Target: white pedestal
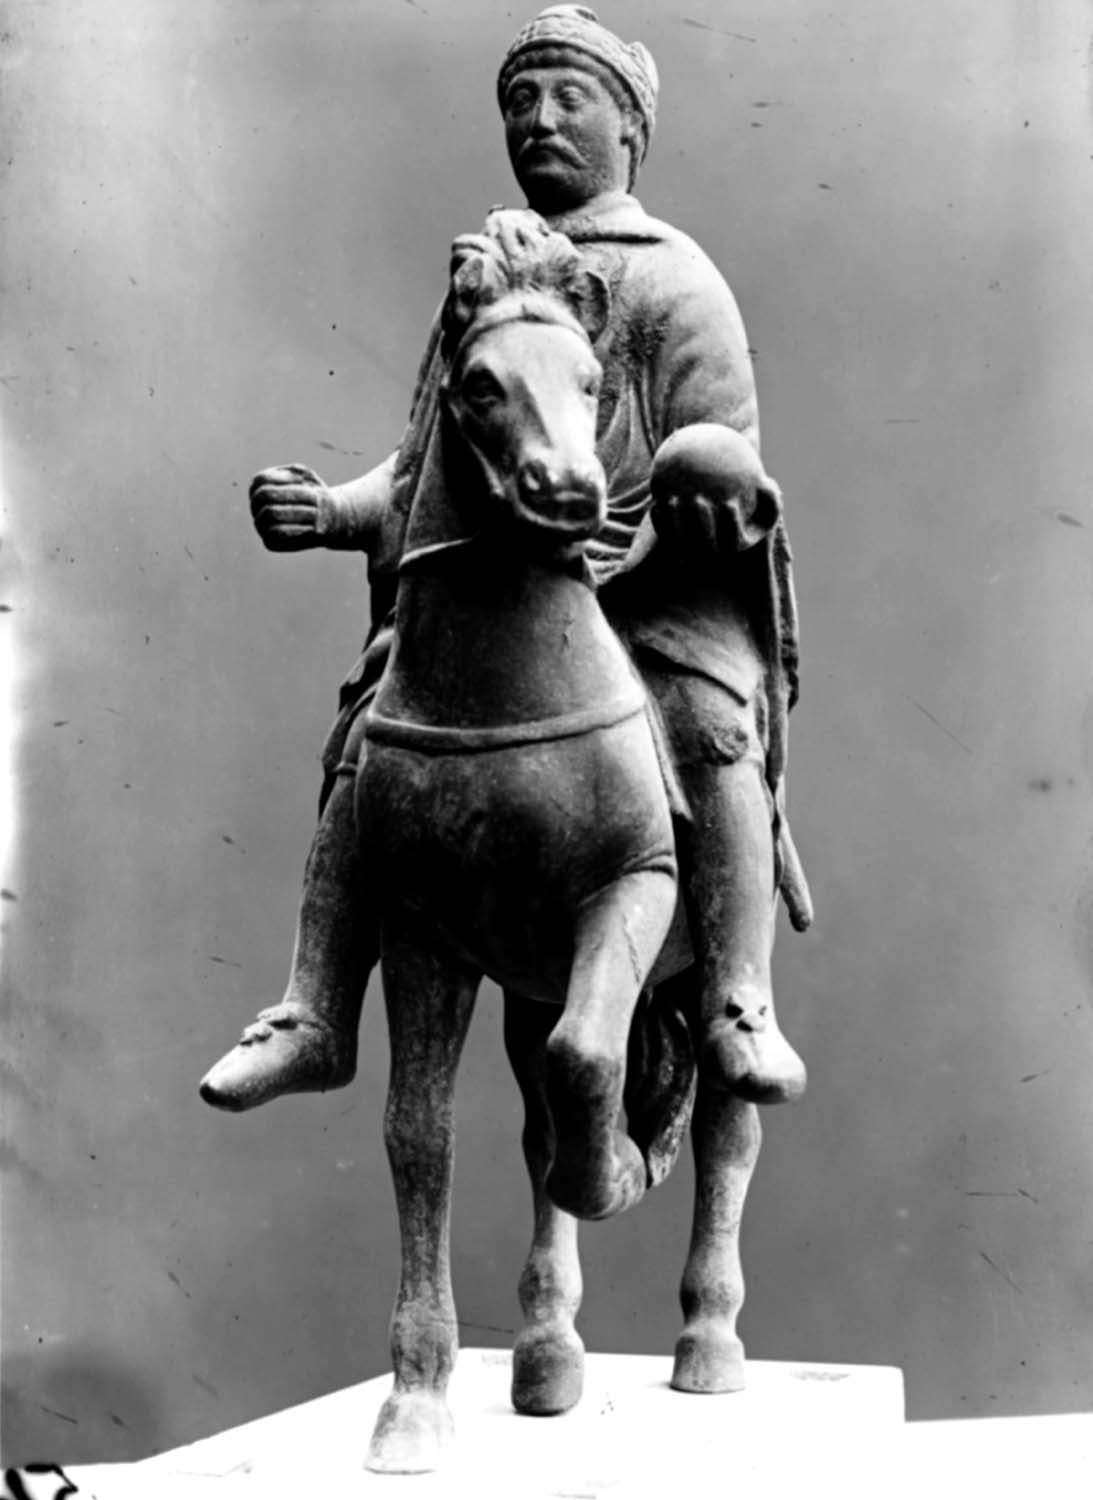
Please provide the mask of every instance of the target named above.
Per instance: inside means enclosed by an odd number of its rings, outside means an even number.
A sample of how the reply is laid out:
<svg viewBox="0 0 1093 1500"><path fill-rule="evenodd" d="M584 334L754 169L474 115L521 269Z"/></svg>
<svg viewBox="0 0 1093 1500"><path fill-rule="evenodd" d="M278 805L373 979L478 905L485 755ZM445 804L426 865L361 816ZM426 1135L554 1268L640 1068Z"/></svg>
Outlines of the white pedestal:
<svg viewBox="0 0 1093 1500"><path fill-rule="evenodd" d="M671 1360L660 1357L588 1355L585 1394L575 1410L559 1417L532 1418L515 1415L509 1399L511 1355L499 1350L465 1350L460 1354L449 1395L457 1436L444 1471L424 1476L378 1476L364 1470L363 1462L376 1413L390 1386L390 1376L381 1377L139 1463L68 1469L79 1490L102 1500L195 1500L202 1496L263 1500L283 1495L319 1500L337 1496L405 1500L462 1496L483 1500L641 1500L697 1500L705 1495L772 1500L779 1496L848 1493L853 1474L868 1482L877 1449L891 1457L899 1442L904 1416L902 1374L897 1368L749 1362L747 1390L727 1395L690 1395L670 1390Z"/></svg>

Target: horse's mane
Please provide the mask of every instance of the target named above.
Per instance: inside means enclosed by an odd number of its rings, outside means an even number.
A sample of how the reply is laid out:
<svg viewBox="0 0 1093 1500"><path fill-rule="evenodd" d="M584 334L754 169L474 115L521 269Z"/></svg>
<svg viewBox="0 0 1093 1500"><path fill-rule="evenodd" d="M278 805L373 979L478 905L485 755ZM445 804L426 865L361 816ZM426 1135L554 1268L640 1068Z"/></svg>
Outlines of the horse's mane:
<svg viewBox="0 0 1093 1500"><path fill-rule="evenodd" d="M491 212L481 233L459 236L452 245L449 292L442 312L442 352L446 362L451 360L464 337L486 311L509 297L525 297L529 310L537 304L545 309L551 301L562 306L594 340L607 316L607 287L600 277L585 265L578 250L564 234L551 230L540 216L530 210L496 209Z"/></svg>

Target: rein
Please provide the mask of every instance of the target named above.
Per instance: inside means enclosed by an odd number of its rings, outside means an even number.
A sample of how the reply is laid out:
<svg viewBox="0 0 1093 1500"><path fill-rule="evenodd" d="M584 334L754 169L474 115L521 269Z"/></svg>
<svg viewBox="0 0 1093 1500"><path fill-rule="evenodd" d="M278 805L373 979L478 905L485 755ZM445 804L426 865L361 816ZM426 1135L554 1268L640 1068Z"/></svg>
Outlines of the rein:
<svg viewBox="0 0 1093 1500"><path fill-rule="evenodd" d="M365 737L372 742L432 754L473 754L577 737L612 727L646 712L647 704L644 691L635 681L631 691L620 697L593 707L547 718L506 725L474 726L440 726L393 718L371 711L365 717Z"/></svg>

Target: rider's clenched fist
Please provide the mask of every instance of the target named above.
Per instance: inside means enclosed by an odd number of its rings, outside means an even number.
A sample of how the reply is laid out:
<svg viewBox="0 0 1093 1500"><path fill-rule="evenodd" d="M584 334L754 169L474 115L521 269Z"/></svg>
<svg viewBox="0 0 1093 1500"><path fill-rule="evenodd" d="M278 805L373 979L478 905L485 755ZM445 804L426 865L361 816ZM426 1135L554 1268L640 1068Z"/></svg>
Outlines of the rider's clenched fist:
<svg viewBox="0 0 1093 1500"><path fill-rule="evenodd" d="M265 546L272 551L295 551L323 545L326 537L333 527L335 515L335 501L328 487L314 471L305 465L289 464L262 470L251 481L249 493L251 514L256 528Z"/></svg>

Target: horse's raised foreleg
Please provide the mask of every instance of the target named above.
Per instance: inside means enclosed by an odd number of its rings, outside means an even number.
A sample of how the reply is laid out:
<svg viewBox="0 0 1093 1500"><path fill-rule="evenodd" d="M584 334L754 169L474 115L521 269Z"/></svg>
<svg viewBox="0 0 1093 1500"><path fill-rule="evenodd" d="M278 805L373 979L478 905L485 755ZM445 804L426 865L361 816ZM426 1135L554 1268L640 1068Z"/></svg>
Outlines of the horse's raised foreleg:
<svg viewBox="0 0 1093 1500"><path fill-rule="evenodd" d="M692 1124L696 1177L692 1236L680 1292L685 1323L676 1347L672 1386L679 1391L722 1392L740 1389L745 1383L743 1346L736 1332L736 1321L745 1296L739 1248L740 1225L745 1197L760 1148L761 1132L757 1107L700 1076Z"/></svg>
<svg viewBox="0 0 1093 1500"><path fill-rule="evenodd" d="M573 1323L581 1301L582 1283L578 1254L577 1221L554 1204L544 1187L554 1150L553 1128L544 1088L545 1045L559 1013L554 1007L505 991L505 1044L525 1105L523 1147L533 1192L534 1226L531 1246L519 1283L519 1299L526 1323L516 1339L513 1357L512 1401L518 1411L536 1416L565 1412L579 1400L583 1383L584 1347Z"/></svg>
<svg viewBox="0 0 1093 1500"><path fill-rule="evenodd" d="M544 1085L555 1131L555 1156L545 1184L554 1203L579 1217L599 1220L635 1204L646 1190L646 1163L636 1144L615 1126L622 1100L630 1023L642 986L666 936L675 907L676 883L671 874L652 870L628 874L584 905L578 918L574 957L564 1010L547 1043Z"/></svg>
<svg viewBox="0 0 1093 1500"><path fill-rule="evenodd" d="M456 1316L450 1277L450 1209L454 1148L453 1094L457 1067L472 1011L479 977L454 960L429 951L411 934L384 934L383 973L391 1052L390 1084L385 1119L385 1140L391 1165L400 1225L402 1260L401 1278L391 1325L391 1345L394 1385L377 1418L366 1466L379 1472L408 1473L434 1470L453 1431L445 1393L458 1348Z"/></svg>

